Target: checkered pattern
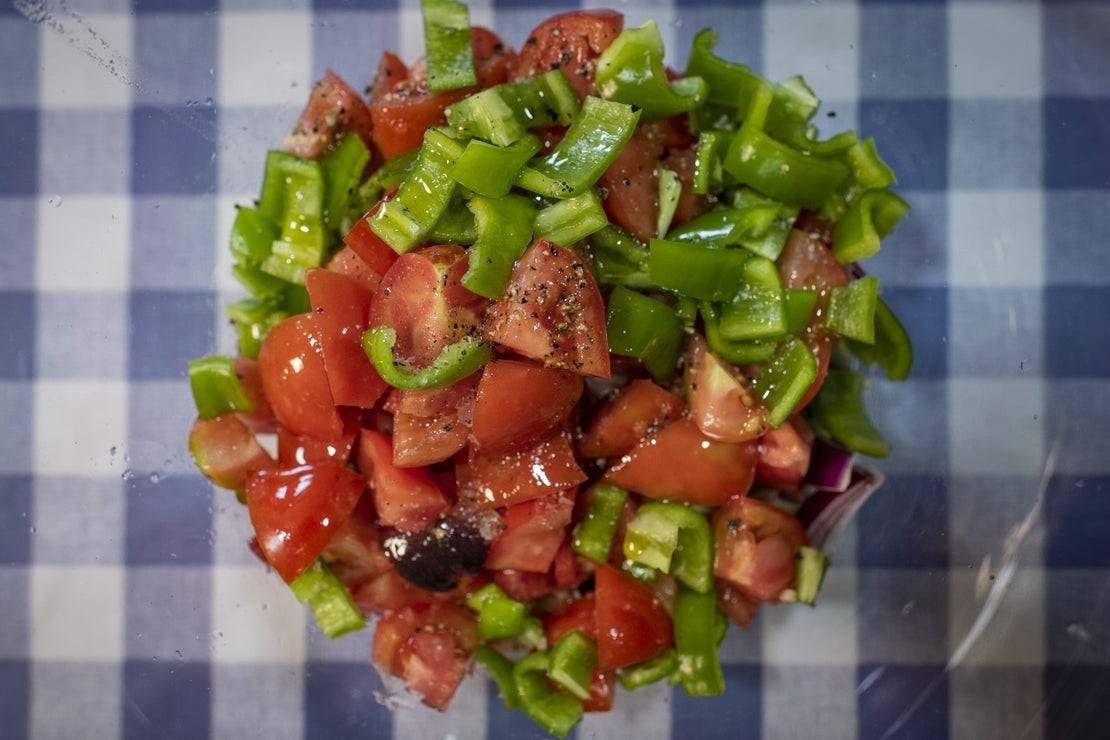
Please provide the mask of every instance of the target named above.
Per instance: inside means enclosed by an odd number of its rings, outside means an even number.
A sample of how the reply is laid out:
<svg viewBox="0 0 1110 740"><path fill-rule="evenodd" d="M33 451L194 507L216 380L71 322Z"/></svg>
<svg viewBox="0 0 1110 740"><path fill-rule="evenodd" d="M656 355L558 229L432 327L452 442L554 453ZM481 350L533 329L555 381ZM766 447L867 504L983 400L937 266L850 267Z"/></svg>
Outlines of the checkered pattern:
<svg viewBox="0 0 1110 740"><path fill-rule="evenodd" d="M890 480L832 552L834 563L818 609L769 608L746 634L734 630L725 646L727 695L695 702L663 685L622 696L612 715L588 717L578 737L988 738L1104 736L1110 715L1110 546L1110 353L1106 345L1110 295L1110 5L1103 3L654 1L623 8L631 25L655 16L680 67L694 32L709 24L721 30L723 55L748 61L776 79L801 71L826 101L820 121L829 131L851 126L877 138L913 210L871 265L914 338L919 356L912 381L871 386L872 407L896 450L883 466ZM357 86L367 82L380 50L393 47L411 59L422 51L416 3L274 0L96 0L17 3L37 24L8 5L0 9L0 142L0 410L0 735L43 738L533 737L539 732L518 714L507 714L483 680L467 681L446 717L418 707L389 712L376 699L388 691L369 664L366 632L330 642L313 631L300 604L246 552L246 514L226 492L212 490L193 469L183 447L193 408L182 372L189 357L234 346L221 307L235 296L225 245L234 203L255 196L265 151L287 130L314 79L329 65ZM472 8L472 17L518 43L540 17L575 4L497 1ZM995 619L957 665L948 662L971 627L1011 545L1017 565ZM1024 521L1032 525L1020 544L1006 539ZM1054 474L1040 481L1050 450L1056 450Z"/></svg>

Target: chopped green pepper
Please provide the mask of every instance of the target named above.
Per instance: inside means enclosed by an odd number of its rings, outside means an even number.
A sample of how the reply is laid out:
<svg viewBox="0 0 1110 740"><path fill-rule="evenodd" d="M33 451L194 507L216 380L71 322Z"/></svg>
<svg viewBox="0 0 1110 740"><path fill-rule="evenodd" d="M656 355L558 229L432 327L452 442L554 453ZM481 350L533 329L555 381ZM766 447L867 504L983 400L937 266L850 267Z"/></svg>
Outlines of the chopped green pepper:
<svg viewBox="0 0 1110 740"><path fill-rule="evenodd" d="M700 134L695 156L695 160L692 181L692 192L699 194L707 194L718 190L724 185L724 173L722 165L723 156L729 142L729 138L724 132L716 131L707 131Z"/></svg>
<svg viewBox="0 0 1110 740"><path fill-rule="evenodd" d="M467 336L444 348L432 363L423 369L413 370L397 365L392 352L397 340L396 332L392 327L380 326L367 330L362 337L362 347L378 374L391 386L407 390L420 390L444 387L475 373L491 359L492 351L489 345L473 337Z"/></svg>
<svg viewBox="0 0 1110 740"><path fill-rule="evenodd" d="M266 298L281 296L290 285L288 281L264 272L260 269L242 264L232 266L233 275L253 297ZM273 241L267 247L272 248Z"/></svg>
<svg viewBox="0 0 1110 740"><path fill-rule="evenodd" d="M719 313L715 306L708 302L703 302L698 306L702 316L706 340L711 351L720 358L732 364L745 364L766 362L774 355L777 343L773 341L754 340L750 341L734 342L724 339L721 335L719 329Z"/></svg>
<svg viewBox="0 0 1110 740"><path fill-rule="evenodd" d="M240 356L253 359L257 358L263 341L271 328L289 315L286 311L281 310L280 303L274 298L246 298L228 306L227 311L229 316L236 324L238 340L237 348Z"/></svg>
<svg viewBox="0 0 1110 740"><path fill-rule="evenodd" d="M838 185L850 175L848 168L838 162L809 156L773 139L769 135L749 124L745 123L733 139L725 156L723 167L739 181L777 200L815 210L820 208L833 194Z"/></svg>
<svg viewBox="0 0 1110 740"><path fill-rule="evenodd" d="M640 506L635 516L628 524L623 545L623 553L627 559L673 575L680 582L699 592L713 591L713 572L714 546L709 524L704 516L691 508L677 503L649 502Z"/></svg>
<svg viewBox="0 0 1110 740"><path fill-rule="evenodd" d="M510 278L514 262L523 254L531 240L536 211L528 199L513 194L494 199L478 196L469 199L468 207L474 215L478 236L469 253L469 266L461 281L464 287L477 294L495 300L502 296Z"/></svg>
<svg viewBox="0 0 1110 740"><path fill-rule="evenodd" d="M456 0L421 0L427 65L427 88L434 91L448 90L475 85L478 81L472 50L468 8L465 4Z"/></svg>
<svg viewBox="0 0 1110 740"><path fill-rule="evenodd" d="M664 238L674 217L677 206L682 193L682 182L677 172L664 168L659 168L658 183L658 195L659 209L657 218L656 235L660 238Z"/></svg>
<svg viewBox="0 0 1110 740"><path fill-rule="evenodd" d="M574 725L582 718L583 712L582 704L575 698L562 690L552 688L547 681L546 675L550 662L548 652L536 652L528 655L516 663L513 674L522 709L535 722L548 731L560 737L565 736Z"/></svg>
<svg viewBox="0 0 1110 740"><path fill-rule="evenodd" d="M317 560L315 564L298 576L290 585L295 596L302 603L310 605L318 627L324 634L333 639L365 627L365 620L353 601L347 588L323 561Z"/></svg>
<svg viewBox="0 0 1110 740"><path fill-rule="evenodd" d="M536 213L533 228L536 236L563 247L567 247L595 233L606 226L608 221L600 199L595 191L590 190L569 199L558 201Z"/></svg>
<svg viewBox="0 0 1110 740"><path fill-rule="evenodd" d="M832 254L841 263L850 263L870 257L879 252L881 239L886 236L909 210L908 204L896 194L884 189L870 189L856 196L836 225L833 239Z"/></svg>
<svg viewBox="0 0 1110 740"><path fill-rule="evenodd" d="M499 147L505 147L519 140L525 133L524 127L518 120L514 111L505 101L498 89L494 87L469 96L450 106L446 112L447 123L456 131L467 136L479 137Z"/></svg>
<svg viewBox="0 0 1110 740"><path fill-rule="evenodd" d="M466 202L463 198L455 198L426 237L429 241L439 244L452 244L466 246L475 243L477 236L476 221Z"/></svg>
<svg viewBox="0 0 1110 740"><path fill-rule="evenodd" d="M889 446L867 416L862 397L867 382L860 374L846 370L830 369L820 391L811 405L815 422L838 443L850 450L875 457L885 457L889 452Z"/></svg>
<svg viewBox="0 0 1110 740"><path fill-rule="evenodd" d="M653 283L688 297L712 301L730 301L736 296L743 281L744 267L749 255L745 250L707 247L696 243L651 239L648 264L650 277Z"/></svg>
<svg viewBox="0 0 1110 740"><path fill-rule="evenodd" d="M607 562L612 545L628 495L624 490L608 484L597 484L590 490L590 503L585 517L574 529L571 543L573 551L598 563Z"/></svg>
<svg viewBox="0 0 1110 740"><path fill-rule="evenodd" d="M505 101L514 111L518 120L522 122L526 128L544 128L552 126L570 126L574 116L580 109L578 99L563 73L559 70L552 70L544 74L496 86Z"/></svg>
<svg viewBox="0 0 1110 740"><path fill-rule="evenodd" d="M666 383L673 376L681 350L685 333L683 323L666 304L618 285L611 293L607 313L607 334L610 353L637 358L659 382Z"/></svg>
<svg viewBox="0 0 1110 740"><path fill-rule="evenodd" d="M591 252L599 283L603 285L621 285L631 288L648 288L653 286L648 271L649 250L638 239L619 228L610 224L590 237Z"/></svg>
<svg viewBox="0 0 1110 740"><path fill-rule="evenodd" d="M786 333L797 336L801 335L807 327L816 305L818 294L816 290L800 289L786 289L784 295L784 304L786 315Z"/></svg>
<svg viewBox="0 0 1110 740"><path fill-rule="evenodd" d="M530 134L526 134L509 146L497 146L478 140L468 142L463 153L451 168L450 176L462 186L487 197L498 198L508 194L524 167L540 147L539 139Z"/></svg>
<svg viewBox="0 0 1110 740"><path fill-rule="evenodd" d="M671 676L678 669L679 663L678 656L672 648L662 653L638 664L618 670L618 678L622 687L629 691L654 683Z"/></svg>
<svg viewBox="0 0 1110 740"><path fill-rule="evenodd" d="M718 642L717 634L721 620L716 604L716 595L713 589L702 593L680 586L674 605L674 628L675 646L678 662L675 678L689 696L712 696L724 693L724 678L717 651Z"/></svg>
<svg viewBox="0 0 1110 740"><path fill-rule="evenodd" d="M880 297L877 304L874 319L875 340L873 344L866 344L850 340L846 342L848 349L865 364L878 363L888 379L896 381L904 380L908 375L913 365L913 351L910 337L897 317Z"/></svg>
<svg viewBox="0 0 1110 740"><path fill-rule="evenodd" d="M505 706L510 710L518 708L520 703L513 675L514 663L497 651L485 645L479 645L474 652L476 660L484 665L497 686Z"/></svg>
<svg viewBox="0 0 1110 740"><path fill-rule="evenodd" d="M516 638L522 630L528 607L523 603L513 600L496 584L490 583L471 594L467 600L467 605L478 613L478 622L479 636L484 640L492 640Z"/></svg>
<svg viewBox="0 0 1110 740"><path fill-rule="evenodd" d="M878 279L871 275L851 281L848 285L835 287L829 291L830 297L824 317L824 325L835 334L871 345L875 338L875 316L878 299Z"/></svg>
<svg viewBox="0 0 1110 740"><path fill-rule="evenodd" d="M774 262L764 257L750 256L744 264L743 281L735 298L724 305L719 322L719 331L724 338L731 341L778 338L786 334L787 320L784 306L783 285L777 267Z"/></svg>
<svg viewBox="0 0 1110 740"><path fill-rule="evenodd" d="M330 229L339 229L347 210L347 205L359 183L371 155L370 151L358 135L350 133L343 137L321 161L326 187L326 198L324 204L324 221Z"/></svg>
<svg viewBox="0 0 1110 740"><path fill-rule="evenodd" d="M548 678L579 699L584 700L589 698L592 675L597 666L597 647L595 642L591 640L581 631L576 629L563 634L550 651L547 673Z"/></svg>
<svg viewBox="0 0 1110 740"><path fill-rule="evenodd" d="M225 356L209 356L190 361L188 367L189 380L199 417L205 421L230 412L249 412L253 410L253 403L242 384L235 370L233 358Z"/></svg>
<svg viewBox="0 0 1110 740"><path fill-rule="evenodd" d="M280 230L275 222L264 217L257 209L238 206L235 220L233 224L229 247L237 263L241 265L257 266L270 255L273 242L280 236Z"/></svg>
<svg viewBox="0 0 1110 740"><path fill-rule="evenodd" d="M777 350L769 363L754 380L752 386L761 402L768 412L768 420L772 427L777 428L789 417L806 392L816 379L817 373L817 362L812 351L802 340L792 337L782 344Z"/></svg>
<svg viewBox="0 0 1110 740"><path fill-rule="evenodd" d="M672 81L668 79L663 62L664 52L662 38L654 21L649 21L640 27L625 29L598 58L596 74L597 87L604 98L641 107L645 120L653 120L691 111L701 105L706 99L707 87L705 81L698 77L689 77Z"/></svg>
<svg viewBox="0 0 1110 740"><path fill-rule="evenodd" d="M810 547L804 546L797 549L795 556L796 571L795 576L795 588L798 603L813 605L822 583L830 561L821 550Z"/></svg>

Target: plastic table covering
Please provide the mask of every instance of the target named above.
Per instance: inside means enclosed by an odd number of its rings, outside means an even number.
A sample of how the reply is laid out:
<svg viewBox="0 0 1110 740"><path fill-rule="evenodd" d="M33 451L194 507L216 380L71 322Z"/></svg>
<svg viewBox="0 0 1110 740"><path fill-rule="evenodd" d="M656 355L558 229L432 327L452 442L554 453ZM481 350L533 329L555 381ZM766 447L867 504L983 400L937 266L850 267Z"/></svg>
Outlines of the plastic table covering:
<svg viewBox="0 0 1110 740"><path fill-rule="evenodd" d="M674 66L681 68L693 33L710 24L721 32L720 52L776 78L802 72L826 102L818 117L825 133L852 126L877 139L913 209L869 266L916 341L917 367L907 384L871 383L870 404L895 451L881 466L889 480L831 552L834 563L817 608L766 608L751 631L732 630L724 649L727 694L699 701L660 685L620 696L612 714L588 716L578 737L1060 738L1105 736L1110 714L1110 546L1110 351L1106 342L1110 297L1110 6L1104 3L823 2L661 2L617 4L631 25L658 18ZM17 2L0 11L0 410L0 736L48 738L530 737L541 734L521 715L507 713L481 677L466 682L445 716L414 705L392 712L376 700L385 691L369 660L369 631L331 642L317 634L283 584L246 551L249 523L229 492L211 489L192 467L184 443L194 413L183 371L188 358L235 347L222 307L240 293L230 276L226 240L235 204L255 197L266 148L276 146L327 66L362 87L387 47L413 60L423 49L417 4L237 0ZM516 46L542 17L575 5L513 2L473 3L472 22L492 26Z"/></svg>

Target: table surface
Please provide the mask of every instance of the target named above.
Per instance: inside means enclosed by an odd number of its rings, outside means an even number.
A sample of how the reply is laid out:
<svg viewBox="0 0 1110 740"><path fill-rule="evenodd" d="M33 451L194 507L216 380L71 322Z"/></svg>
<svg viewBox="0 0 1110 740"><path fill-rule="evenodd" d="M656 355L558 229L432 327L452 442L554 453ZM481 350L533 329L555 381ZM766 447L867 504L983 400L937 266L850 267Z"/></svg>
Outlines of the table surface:
<svg viewBox="0 0 1110 740"><path fill-rule="evenodd" d="M919 353L911 381L870 385L871 407L895 450L881 465L889 480L831 552L834 563L817 609L767 607L751 631L732 631L724 651L728 689L722 698L692 701L662 685L619 697L615 713L587 718L578 736L1019 738L1101 736L1110 720L1110 546L1110 361L1106 325L1110 304L1110 3L838 2L637 2L621 6L630 25L656 18L679 69L694 33L710 24L721 32L720 52L778 78L802 72L825 101L818 118L825 133L851 127L876 138L913 210L867 268L882 279L885 298L906 322ZM226 240L234 205L255 197L265 149L278 144L326 66L361 87L387 47L413 59L423 47L418 6L379 0L359 9L342 2L111 0L21 1L0 8L0 344L0 410L0 726L5 737L526 737L538 734L523 717L505 712L483 679L467 681L446 716L418 707L387 711L365 631L331 643L317 634L285 587L246 551L249 523L232 496L207 486L183 449L193 410L183 371L187 359L234 345L222 307L240 291L230 278ZM517 44L542 15L574 5L512 1L474 4L471 17Z"/></svg>

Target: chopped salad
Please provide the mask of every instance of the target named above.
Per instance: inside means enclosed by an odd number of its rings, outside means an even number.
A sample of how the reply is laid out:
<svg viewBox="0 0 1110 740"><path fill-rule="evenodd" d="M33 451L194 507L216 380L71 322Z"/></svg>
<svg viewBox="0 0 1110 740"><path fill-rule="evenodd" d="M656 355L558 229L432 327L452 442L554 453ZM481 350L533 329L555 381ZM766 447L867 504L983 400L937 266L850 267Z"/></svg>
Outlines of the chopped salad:
<svg viewBox="0 0 1110 740"><path fill-rule="evenodd" d="M365 97L329 71L317 84L282 148L268 152L259 200L237 211L230 242L235 275L251 295L227 307L238 333L238 354L193 360L188 371L198 413L188 444L200 471L248 506L254 552L311 608L320 629L332 638L364 628L373 615L372 660L432 707L446 710L460 682L481 663L505 701L557 736L566 734L585 712L610 709L618 682L626 691L664 680L697 697L725 691L718 651L729 621L746 629L764 604L814 605L828 562L820 548L830 530L829 512L855 508L874 477L853 468L853 452L882 458L889 447L863 408L864 369L875 365L891 380L905 379L913 362L909 337L880 295L878 280L858 267L908 210L873 142L848 131L821 140L812 121L820 102L800 76L776 84L716 54L713 29L696 34L684 73L668 68L655 23L628 29L617 11L573 11L542 21L516 50L487 29L470 25L467 6L453 0L423 0L426 56L410 66L386 51Z"/></svg>

